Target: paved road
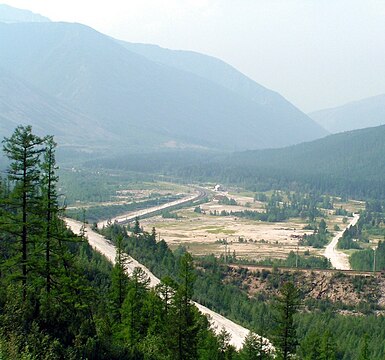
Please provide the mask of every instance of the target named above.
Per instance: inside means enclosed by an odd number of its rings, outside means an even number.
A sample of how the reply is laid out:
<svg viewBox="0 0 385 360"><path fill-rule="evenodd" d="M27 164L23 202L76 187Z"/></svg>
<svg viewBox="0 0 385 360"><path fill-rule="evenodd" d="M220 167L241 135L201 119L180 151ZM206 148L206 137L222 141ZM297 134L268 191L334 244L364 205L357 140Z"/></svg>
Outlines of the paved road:
<svg viewBox="0 0 385 360"><path fill-rule="evenodd" d="M348 255L342 252L337 250L337 245L338 241L342 236L344 231L351 226L355 225L359 219L359 214L353 214L353 219L349 223L346 228L336 233L331 242L327 246L325 250L323 255L330 260L332 265L335 269L342 270L351 270L351 268Z"/></svg>
<svg viewBox="0 0 385 360"><path fill-rule="evenodd" d="M189 202L199 200L207 195L205 191L200 189L196 189L193 194L183 198L157 206L132 212L132 211L125 214L120 215L110 220L112 223L116 222L120 224L123 224L134 221L136 217L141 218L139 217L147 216L153 213L157 213L157 212L178 206L182 205ZM98 222L98 227L101 228L107 225L108 220Z"/></svg>
<svg viewBox="0 0 385 360"><path fill-rule="evenodd" d="M219 333L223 328L230 334L231 338L230 342L235 348L240 349L249 330L241 326L213 311L197 303L194 303L203 314L208 315L211 322L217 333ZM91 229L88 224L86 227L86 235L91 246L104 255L107 259L113 263L115 261L116 251L114 245L102 236ZM150 282L151 286L155 286L161 281L156 277L144 266L131 257L127 272L129 275L133 271L135 267L141 267L147 274L150 278ZM68 218L65 218L66 225L71 228L73 232L79 234L81 229L82 223ZM266 339L264 339L267 347L272 348L270 342Z"/></svg>

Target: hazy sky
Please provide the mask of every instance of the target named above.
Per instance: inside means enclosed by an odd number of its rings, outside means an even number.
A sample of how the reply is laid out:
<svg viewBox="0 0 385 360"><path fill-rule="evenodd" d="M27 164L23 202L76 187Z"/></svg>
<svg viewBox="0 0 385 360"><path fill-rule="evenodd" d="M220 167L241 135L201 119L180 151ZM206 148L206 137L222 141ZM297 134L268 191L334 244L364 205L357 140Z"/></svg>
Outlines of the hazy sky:
<svg viewBox="0 0 385 360"><path fill-rule="evenodd" d="M221 58L261 84L280 93L304 111L310 111L342 104L354 100L385 93L385 0L107 0L2 0L8 5L28 9L46 16L56 21L81 22L109 35L132 42L151 43L174 49L185 49L197 51Z"/></svg>

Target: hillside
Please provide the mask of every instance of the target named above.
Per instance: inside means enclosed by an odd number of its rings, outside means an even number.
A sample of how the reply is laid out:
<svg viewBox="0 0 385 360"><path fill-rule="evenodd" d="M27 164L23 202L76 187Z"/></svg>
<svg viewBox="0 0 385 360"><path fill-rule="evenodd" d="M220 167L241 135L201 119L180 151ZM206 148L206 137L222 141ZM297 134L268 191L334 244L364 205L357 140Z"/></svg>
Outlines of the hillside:
<svg viewBox="0 0 385 360"><path fill-rule="evenodd" d="M354 274L324 270L300 270L296 269L288 270L275 269L275 273L271 268L253 268L253 266L235 266L228 269L224 282L229 283L237 284L241 283L241 288L251 297L262 296L266 298L271 298L278 295L278 289L274 286L278 272L280 279L285 279L293 281L301 290L305 300L310 300L327 301L334 305L350 308L360 306L363 310L368 303L379 309L381 313L385 315L385 279L379 274L376 276L370 276L367 274ZM339 311L343 313L344 309Z"/></svg>
<svg viewBox="0 0 385 360"><path fill-rule="evenodd" d="M0 67L42 92L71 107L73 111L84 114L119 139L115 151L172 148L191 148L233 150L279 147L320 137L326 134L324 130L276 94L264 90L273 99L268 101L253 100L227 87L189 71L156 62L129 50L112 39L82 24L41 23L0 24L0 41L6 50L0 59ZM98 140L92 127L87 130L87 139L94 142ZM276 97L282 100L279 106L271 105ZM8 120L17 121L11 116Z"/></svg>
<svg viewBox="0 0 385 360"><path fill-rule="evenodd" d="M269 179L270 184L306 184L323 192L330 192L363 198L372 197L385 197L383 174L385 170L385 164L383 160L385 155L385 144L383 140L385 136L385 126L357 130L333 135L314 141L276 150L251 151L235 154L228 159L228 163L233 167L233 173L238 173L240 177L245 176L249 181L253 176L257 179Z"/></svg>
<svg viewBox="0 0 385 360"><path fill-rule="evenodd" d="M356 173L364 174L372 176L380 176L380 172L383 170L384 164L380 161L385 152L385 144L383 141L385 134L385 126L378 126L378 127L352 131L339 134L331 135L325 138L281 149L253 151L242 152L233 154L230 158L233 163L242 163L245 165L263 166L268 168L272 168L290 170L294 172L320 174L327 172L337 175L352 175Z"/></svg>
<svg viewBox="0 0 385 360"><path fill-rule="evenodd" d="M349 103L342 106L318 111L309 114L309 116L330 132L335 133L357 129L372 127L385 124L385 94L384 94L368 98L362 100Z"/></svg>
<svg viewBox="0 0 385 360"><path fill-rule="evenodd" d="M14 129L18 124L29 124L33 126L35 132L40 135L47 133L55 133L62 147L75 146L86 148L82 143L91 143L87 136L88 129L92 129L94 135L95 147L98 141L111 142L116 141L116 137L102 129L95 121L83 114L74 110L63 102L42 92L0 68L0 134L6 136L10 135L10 129Z"/></svg>
<svg viewBox="0 0 385 360"><path fill-rule="evenodd" d="M156 45L128 43L129 42L121 42L126 48L156 62L185 71L189 72L211 81L251 101L271 110L275 115L280 117L283 125L290 126L293 122L302 127L302 136L312 138L315 136L310 132L317 130L310 128L309 121L309 117L303 113L279 94L260 85L220 59L191 51L172 50L160 47ZM325 135L327 133L318 128L317 132Z"/></svg>

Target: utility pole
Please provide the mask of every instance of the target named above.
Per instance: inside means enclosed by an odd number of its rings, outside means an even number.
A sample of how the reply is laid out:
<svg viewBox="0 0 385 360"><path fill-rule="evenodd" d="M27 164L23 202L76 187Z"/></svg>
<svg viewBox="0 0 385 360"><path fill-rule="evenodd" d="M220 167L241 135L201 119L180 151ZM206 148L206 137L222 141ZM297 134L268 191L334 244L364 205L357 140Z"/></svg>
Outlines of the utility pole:
<svg viewBox="0 0 385 360"><path fill-rule="evenodd" d="M299 242L297 242L297 246L296 257L296 268L298 268L298 258L299 246Z"/></svg>
<svg viewBox="0 0 385 360"><path fill-rule="evenodd" d="M373 248L373 257L374 255L373 264L373 273L375 273L376 269L376 250L377 249Z"/></svg>

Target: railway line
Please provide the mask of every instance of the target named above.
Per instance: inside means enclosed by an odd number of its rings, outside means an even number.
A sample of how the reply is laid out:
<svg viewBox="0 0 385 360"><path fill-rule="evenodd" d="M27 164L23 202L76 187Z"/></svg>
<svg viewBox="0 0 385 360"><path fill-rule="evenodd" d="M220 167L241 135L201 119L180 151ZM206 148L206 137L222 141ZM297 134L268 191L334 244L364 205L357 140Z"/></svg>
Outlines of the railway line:
<svg viewBox="0 0 385 360"><path fill-rule="evenodd" d="M237 264L233 264L229 263L228 266L234 268L245 268L251 271L259 271L266 270L271 272L277 269L281 271L294 272L307 272L305 273L316 272L343 274L349 276L385 276L385 271L365 271L351 270L331 269L309 268L304 268L282 267L278 267L270 265L257 265Z"/></svg>
<svg viewBox="0 0 385 360"><path fill-rule="evenodd" d="M181 199L166 203L161 205L139 210L138 211L130 212L123 214L111 219L98 222L98 227L101 228L106 225L110 222L115 223L122 225L129 223L135 220L135 218L144 218L154 216L166 210L171 210L187 205L191 203L197 202L205 198L208 194L207 190L198 187L194 187L194 193Z"/></svg>

